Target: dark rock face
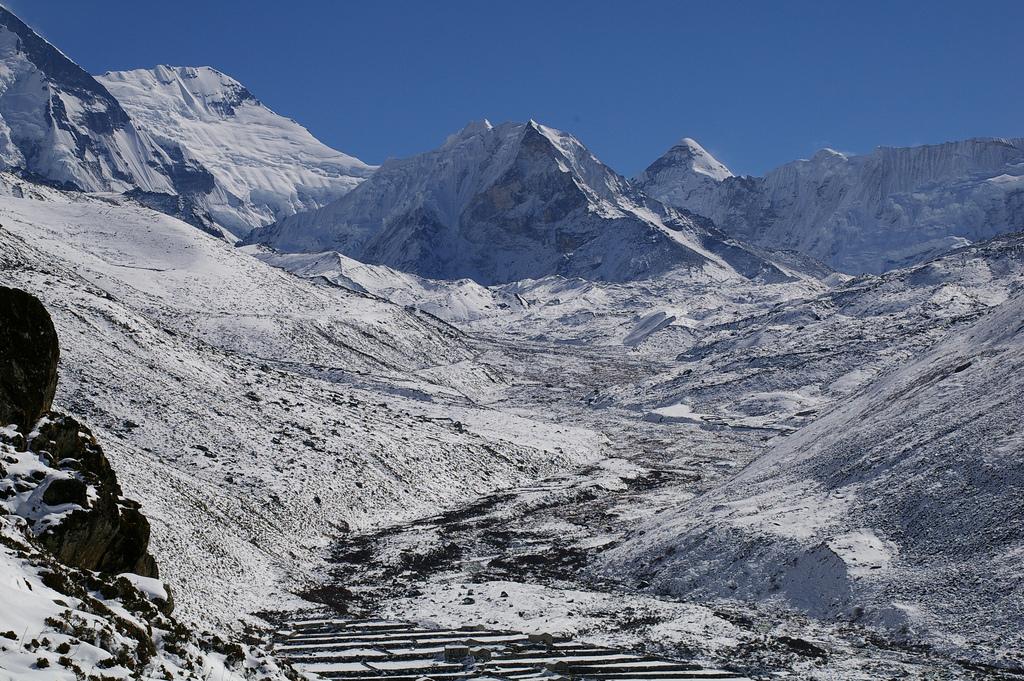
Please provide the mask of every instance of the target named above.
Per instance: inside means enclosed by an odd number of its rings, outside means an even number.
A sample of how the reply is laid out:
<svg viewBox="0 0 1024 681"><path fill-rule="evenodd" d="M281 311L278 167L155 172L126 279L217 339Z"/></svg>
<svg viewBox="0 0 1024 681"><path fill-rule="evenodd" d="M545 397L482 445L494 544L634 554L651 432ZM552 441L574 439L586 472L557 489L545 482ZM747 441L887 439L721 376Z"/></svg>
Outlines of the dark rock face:
<svg viewBox="0 0 1024 681"><path fill-rule="evenodd" d="M151 528L136 503L122 498L115 473L89 429L71 417L49 412L56 388L59 350L57 335L50 316L40 301L24 291L0 287L0 419L3 425L16 424L20 432L3 436L0 441L19 451L28 450L48 465L14 485L6 486L7 498L35 487L42 488L42 503L52 507L72 505L80 506L36 538L64 564L95 571L112 573L129 572L151 577L158 576L156 563L147 551ZM0 467L0 477L6 474Z"/></svg>
<svg viewBox="0 0 1024 681"><path fill-rule="evenodd" d="M174 165L167 166L166 171L177 191L184 196L193 196L213 192L216 186L216 180L213 174L194 160L186 158L181 147L173 143L162 143L162 148Z"/></svg>
<svg viewBox="0 0 1024 681"><path fill-rule="evenodd" d="M151 577L158 577L156 562L148 552L150 528L137 503L123 498L115 474L102 450L88 429L69 416L51 414L37 428L38 434L30 443L30 448L66 468L71 461L78 462L76 477L51 480L43 495L43 501L49 505L75 503L85 508L75 511L37 538L63 563L95 571L112 573L129 572ZM86 484L95 488L96 499L86 499Z"/></svg>
<svg viewBox="0 0 1024 681"><path fill-rule="evenodd" d="M0 425L16 424L22 432L27 433L36 420L51 407L56 387L59 350L57 335L52 320L41 302L22 290L0 287Z"/></svg>
<svg viewBox="0 0 1024 681"><path fill-rule="evenodd" d="M47 486L43 495L43 502L50 506L57 506L65 504L76 504L84 507L88 505L88 487L83 481L76 478L58 478L52 480Z"/></svg>

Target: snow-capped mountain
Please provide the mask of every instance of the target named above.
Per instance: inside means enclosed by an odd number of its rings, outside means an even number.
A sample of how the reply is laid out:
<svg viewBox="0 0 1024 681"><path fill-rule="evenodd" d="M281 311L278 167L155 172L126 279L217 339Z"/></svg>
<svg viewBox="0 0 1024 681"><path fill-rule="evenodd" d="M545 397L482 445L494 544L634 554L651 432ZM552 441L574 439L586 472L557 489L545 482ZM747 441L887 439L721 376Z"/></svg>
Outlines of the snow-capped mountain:
<svg viewBox="0 0 1024 681"><path fill-rule="evenodd" d="M677 206L685 206L695 198L712 191L716 185L733 176L732 172L692 138L684 138L647 168L635 181L653 197L670 205Z"/></svg>
<svg viewBox="0 0 1024 681"><path fill-rule="evenodd" d="M215 187L202 198L202 204L215 222L241 237L253 229L298 212L314 210L345 194L373 172L374 168L355 158L324 145L299 124L270 110L237 81L210 67L160 67L107 73L97 78L131 116L136 125L167 148L179 148L212 174Z"/></svg>
<svg viewBox="0 0 1024 681"><path fill-rule="evenodd" d="M163 146L138 128L121 105L100 83L4 8L0 9L0 167L48 183L84 191L127 191L132 190L169 195L208 191L214 179L202 167L184 158L175 144Z"/></svg>
<svg viewBox="0 0 1024 681"><path fill-rule="evenodd" d="M979 138L956 142L907 148L881 147L867 155L849 155L825 148L810 159L788 163L760 177L734 177L696 144L677 145L636 179L638 184L649 196L708 217L722 230L741 239L774 248L795 249L819 259L842 271L877 273L918 262L965 243L1024 228L1024 139Z"/></svg>
<svg viewBox="0 0 1024 681"><path fill-rule="evenodd" d="M293 216L251 234L250 243L265 243L280 250L312 252L334 249L363 262L381 264L435 279L471 278L484 285L557 274L596 280L619 281L653 277L676 267L688 267L713 277L785 278L783 272L769 261L731 241L699 219L636 195L626 181L598 160L573 136L534 122L493 125L480 120L449 137L441 148L408 159L388 162L355 190L320 210Z"/></svg>
<svg viewBox="0 0 1024 681"><path fill-rule="evenodd" d="M238 82L211 68L161 68L109 73L95 79L4 7L0 11L0 168L46 184L79 191L127 193L146 205L179 217L218 235L228 231L236 237L295 212L317 208L347 192L373 171L372 167L322 144L298 124L271 111Z"/></svg>

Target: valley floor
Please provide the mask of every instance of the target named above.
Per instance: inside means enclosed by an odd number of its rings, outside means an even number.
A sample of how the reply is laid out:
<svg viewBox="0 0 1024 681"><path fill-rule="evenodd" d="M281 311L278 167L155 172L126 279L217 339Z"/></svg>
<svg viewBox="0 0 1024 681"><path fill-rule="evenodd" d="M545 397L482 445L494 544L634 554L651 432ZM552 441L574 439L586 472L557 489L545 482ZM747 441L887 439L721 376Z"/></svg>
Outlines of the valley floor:
<svg viewBox="0 0 1024 681"><path fill-rule="evenodd" d="M601 561L603 552L644 531L640 526L720 483L747 464L780 435L777 430L697 425L604 404L600 394L616 386L637 385L661 367L626 348L584 348L493 337L481 339L488 362L517 377L503 394L491 396L489 406L541 420L595 430L607 437L603 459L525 486L486 495L441 514L344 536L333 548L331 579L304 596L325 603L335 615L414 622L443 630L470 628L562 636L621 652L664 656L755 678L858 679L928 679L1001 678L995 671L890 640L876 630L850 624L827 624L785 607L723 599L706 603L692 603L652 593L645 581L608 569Z"/></svg>

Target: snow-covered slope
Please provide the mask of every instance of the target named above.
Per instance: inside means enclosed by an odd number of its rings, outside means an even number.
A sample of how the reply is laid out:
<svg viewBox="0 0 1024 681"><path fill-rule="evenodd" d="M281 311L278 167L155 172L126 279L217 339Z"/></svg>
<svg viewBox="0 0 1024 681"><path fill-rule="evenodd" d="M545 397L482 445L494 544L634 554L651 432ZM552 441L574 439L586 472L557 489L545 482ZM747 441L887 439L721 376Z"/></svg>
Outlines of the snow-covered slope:
<svg viewBox="0 0 1024 681"><path fill-rule="evenodd" d="M572 136L533 122L495 125L482 120L449 137L440 149L399 161L390 161L352 192L318 211L292 216L250 235L250 243L264 243L285 251L337 250L360 261L381 264L434 279L470 278L483 285L556 274L615 281L654 277L681 265L717 278L740 276L773 280L786 278L776 266L687 215L636 195L625 180L606 167Z"/></svg>
<svg viewBox="0 0 1024 681"><path fill-rule="evenodd" d="M824 416L785 439L727 483L647 525L610 557L614 570L626 568L652 584L655 590L690 597L774 600L830 618L883 626L907 642L926 641L987 662L1020 664L1024 627L1019 607L1024 591L1018 563L1024 546L1019 520L1024 510L1020 456L1024 444L1019 427L1024 399L1024 302L1019 293L975 322L847 399L841 400Z"/></svg>
<svg viewBox="0 0 1024 681"><path fill-rule="evenodd" d="M293 669L284 669L264 650L230 644L208 633L199 635L158 609L154 601L168 595L160 581L127 573L119 575L96 574L63 566L26 536L23 517L0 514L0 667L4 679L23 681L74 681L85 678L88 670L102 670L102 677L111 681L127 681L140 678L174 678L198 681L211 678L238 681L255 678L282 681L297 678ZM0 443L0 452L9 460L20 456L14 449ZM35 470L43 468L34 460Z"/></svg>
<svg viewBox="0 0 1024 681"><path fill-rule="evenodd" d="M269 266L171 217L124 202L33 186L5 176L3 192L27 198L0 197L0 281L36 293L49 308L63 343L58 402L94 427L124 484L141 502L153 525L153 549L186 617L229 621L246 612L284 604L321 568L326 544L346 530L425 514L474 495L539 476L593 456L601 439L590 431L544 423L475 406L472 398L502 386L502 378L477 363L464 335L440 321L371 296L303 280Z"/></svg>
<svg viewBox="0 0 1024 681"><path fill-rule="evenodd" d="M659 278L631 282L600 282L555 275L484 287L470 279L445 281L423 278L384 266L362 263L336 252L282 254L260 246L247 246L242 248L265 262L307 278L382 297L401 305L432 314L470 333L501 337L513 329L517 336L541 343L562 343L592 347L623 347L654 357L674 357L710 328L791 300L816 296L829 288L821 279L803 274L802 269L784 270L793 278L770 284L749 281L740 277L727 281L697 278L686 268L670 271Z"/></svg>
<svg viewBox="0 0 1024 681"><path fill-rule="evenodd" d="M1013 599L993 600L988 584L979 589L962 570L956 599L932 615L915 620L914 604L933 606L947 593L948 581L938 597L930 592L931 571L942 553L888 574L885 552L898 540L852 512L848 525L799 541L773 535L791 489L750 501L743 486L713 493L714 502L693 507L693 496L717 487L765 448L781 447L878 380L911 363L1024 290L1024 235L1015 234L968 246L929 262L877 276L838 279L830 291L797 284L702 286L668 277L622 284L553 277L490 287L452 285L451 319L476 335L506 340L493 351L535 382L508 401L519 409L575 410L565 421L599 425L627 454L658 451L661 476L680 476L656 494L609 506L630 530L629 543L595 574L602 585L627 578L623 591L652 583L657 590L705 602L717 612L742 612L757 636L788 621L776 634L805 637L827 651L831 661L803 679L897 678L899 674L864 661L844 670L832 634L848 635L856 658L869 640L920 663L919 642L943 648L943 655L995 663L1019 646L1011 636L1000 642L994 632L1019 612ZM310 276L381 291L422 291L436 314L446 315L444 284L328 255L261 254L267 260ZM886 505L902 484L883 446L848 467L854 473L880 476L875 487L843 491L841 501L873 509L873 522L899 522L906 509ZM916 425L911 411L893 430L923 447L933 438L960 438L944 430L937 415ZM523 535L534 551L541 542L544 554L566 551L572 540L562 524L549 535L550 547L542 542L537 515L528 514ZM415 610L423 617L445 608L455 615L467 610L461 599L426 588ZM901 588L897 597L862 590L844 604L846 581L867 583L864 575L884 574ZM793 508L810 516L835 512L831 496L804 498L797 487ZM758 525L754 540L735 528L715 525L719 513L732 513L732 500L742 505L742 521ZM614 545L604 514L590 510L596 541L603 549ZM479 574L469 584L477 611L490 618ZM900 474L917 464L926 469L944 455L928 449L925 461L900 463ZM979 639L963 640L957 622L981 623ZM835 438L851 429L835 421L816 438ZM431 533L418 524L402 536L427 543ZM1012 429L1015 394L1011 393L1000 417ZM951 504L966 504L959 488L943 483ZM570 504L555 505L557 522L571 521ZM553 626L553 610L543 610L543 626ZM505 601L497 597L493 611L505 613ZM987 625L985 606L999 611ZM603 561L601 549L589 550L596 563ZM686 518L694 507L699 514L691 527ZM837 566L836 550L852 567ZM961 679L954 661L949 677ZM949 427L963 428L959 415ZM800 607L820 617L811 621ZM649 443L662 432L665 442ZM494 589L515 592L503 583Z"/></svg>
<svg viewBox="0 0 1024 681"><path fill-rule="evenodd" d="M813 278L767 285L750 282L699 282L671 271L655 280L617 283L550 277L485 287L469 280L449 281L429 280L381 266L364 264L337 253L281 254L251 246L245 248L263 261L308 278L378 295L410 308L431 313L471 333L492 337L514 336L533 343L555 343L596 350L628 349L629 359L648 358L647 373L603 391L601 402L640 412L647 420L688 422L708 429L760 429L767 434L787 433L811 421L835 401L845 399L871 381L925 351L949 333L968 324L1024 287L1024 235L1014 234L964 247L919 266L851 279L837 276L831 286Z"/></svg>
<svg viewBox="0 0 1024 681"><path fill-rule="evenodd" d="M848 155L825 148L809 159L786 164L760 177L732 177L704 152L695 164L687 147L675 147L638 177L638 184L649 196L711 218L720 229L741 239L775 248L794 249L816 257L839 270L852 273L876 273L912 264L965 243L1024 228L1024 139L977 138L963 141L907 148L882 147L867 155ZM705 172L710 165L717 173Z"/></svg>
<svg viewBox="0 0 1024 681"><path fill-rule="evenodd" d="M261 246L244 246L245 250L265 262L305 278L320 279L354 291L371 293L397 304L423 311L452 323L462 324L495 315L514 307L522 307L524 303L513 294L506 294L498 288L483 286L469 279L447 281L433 280L393 269L384 265L373 265L360 262L335 251L320 253L279 253Z"/></svg>
<svg viewBox="0 0 1024 681"><path fill-rule="evenodd" d="M716 313L703 319L689 313L688 334L672 333L673 325L654 331L639 348L645 351L661 346L661 355L672 354L674 361L642 382L642 389L628 384L607 393L605 398L644 411L650 420L684 420L704 428L760 428L766 433L786 433L805 425L838 401L844 400L877 377L892 371L1024 288L1024 234L1013 234L961 248L927 263L878 276L864 275L825 291L803 290L773 304L768 290L750 291L745 305L742 298L724 299ZM688 318L675 312L674 325Z"/></svg>
<svg viewBox="0 0 1024 681"><path fill-rule="evenodd" d="M213 175L216 188L203 198L203 205L216 222L241 237L253 229L298 212L316 209L345 194L373 171L372 167L355 158L329 148L294 121L274 113L234 79L210 67L160 67L108 73L97 77L135 121L136 125L167 147L180 147Z"/></svg>
<svg viewBox="0 0 1024 681"><path fill-rule="evenodd" d="M176 194L207 187L213 180L202 168L179 156L175 144L165 148L135 126L125 110L101 84L4 8L0 8L0 166L46 182L87 191L125 191L133 189L164 194Z"/></svg>
<svg viewBox="0 0 1024 681"><path fill-rule="evenodd" d="M204 679L213 674L238 681L244 678L296 679L292 670L282 669L263 651L243 648L208 634L198 635L173 617L174 596L159 579L159 567L149 553L150 525L134 500L127 498L101 446L85 424L54 409L60 341L49 314L36 298L23 291L0 286L0 480L0 669L5 680L67 681L86 679L86 670L102 669L103 679L175 678Z"/></svg>

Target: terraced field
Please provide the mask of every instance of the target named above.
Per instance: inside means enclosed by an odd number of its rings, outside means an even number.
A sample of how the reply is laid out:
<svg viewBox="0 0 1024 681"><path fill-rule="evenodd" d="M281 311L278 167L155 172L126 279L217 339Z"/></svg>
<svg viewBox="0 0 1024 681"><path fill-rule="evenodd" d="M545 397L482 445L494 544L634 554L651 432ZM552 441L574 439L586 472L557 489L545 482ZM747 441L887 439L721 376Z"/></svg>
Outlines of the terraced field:
<svg viewBox="0 0 1024 681"><path fill-rule="evenodd" d="M692 663L644 655L581 643L561 636L494 630L475 626L456 629L430 629L408 622L374 619L324 619L295 619L277 633L274 652L290 661L303 671L328 679L343 679L347 681L395 681L493 679L523 680L592 679L599 681L671 681L677 679L717 679L741 681L747 678L728 671L702 668Z"/></svg>

